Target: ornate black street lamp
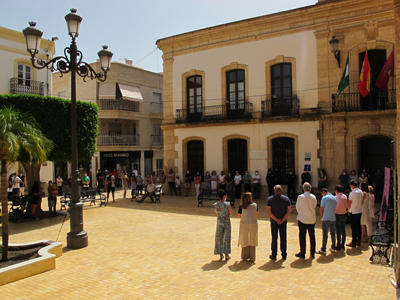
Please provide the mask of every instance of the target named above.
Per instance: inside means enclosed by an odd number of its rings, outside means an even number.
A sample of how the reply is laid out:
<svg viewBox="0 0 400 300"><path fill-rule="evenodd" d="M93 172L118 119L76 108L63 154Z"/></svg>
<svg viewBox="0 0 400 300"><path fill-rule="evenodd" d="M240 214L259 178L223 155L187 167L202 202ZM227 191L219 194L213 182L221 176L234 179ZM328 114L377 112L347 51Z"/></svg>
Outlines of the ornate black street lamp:
<svg viewBox="0 0 400 300"><path fill-rule="evenodd" d="M71 134L72 156L71 160L72 180L71 193L70 216L70 231L67 235L67 247L73 249L83 248L88 246L88 237L87 232L83 230L83 204L80 200L79 189L79 181L77 135L76 93L76 73L83 78L84 82L88 78L92 79L97 79L101 81L105 81L107 72L110 68L111 60L113 53L107 49L104 45L102 50L98 52L102 72L97 73L88 63L82 61L83 55L81 51L77 50L75 39L79 34L79 30L82 19L76 12L76 9L71 9L71 13L67 14L65 18L68 28L68 32L72 39L70 47L64 48L64 56L55 57L48 62L39 58L35 59L35 55L39 52L41 38L43 33L35 27L36 22L29 22L30 27L28 27L23 30L26 40L27 50L31 56L32 65L38 69L48 68L52 71L59 71L61 75L71 72Z"/></svg>

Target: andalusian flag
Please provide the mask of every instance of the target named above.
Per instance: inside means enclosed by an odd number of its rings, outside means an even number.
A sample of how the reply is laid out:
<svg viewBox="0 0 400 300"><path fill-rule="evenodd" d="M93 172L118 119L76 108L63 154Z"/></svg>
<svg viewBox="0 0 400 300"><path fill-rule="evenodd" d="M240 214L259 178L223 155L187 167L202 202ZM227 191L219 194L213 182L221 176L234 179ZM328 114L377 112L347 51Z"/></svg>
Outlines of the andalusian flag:
<svg viewBox="0 0 400 300"><path fill-rule="evenodd" d="M359 91L363 97L366 97L370 92L370 83L372 76L371 68L370 68L367 51L366 52L362 67L359 81L358 86Z"/></svg>
<svg viewBox="0 0 400 300"><path fill-rule="evenodd" d="M337 96L348 86L349 86L349 56L348 54L346 65L345 64L344 72L341 79L338 87Z"/></svg>

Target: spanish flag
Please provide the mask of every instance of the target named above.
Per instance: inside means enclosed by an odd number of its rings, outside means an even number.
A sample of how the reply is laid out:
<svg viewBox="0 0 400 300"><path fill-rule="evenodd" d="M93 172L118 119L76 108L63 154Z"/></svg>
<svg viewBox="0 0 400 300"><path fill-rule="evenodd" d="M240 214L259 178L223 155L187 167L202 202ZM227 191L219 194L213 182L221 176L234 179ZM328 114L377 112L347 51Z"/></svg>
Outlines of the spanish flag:
<svg viewBox="0 0 400 300"><path fill-rule="evenodd" d="M359 81L358 86L359 91L363 97L366 97L370 92L370 83L372 76L371 68L370 68L367 51L366 51L362 67Z"/></svg>

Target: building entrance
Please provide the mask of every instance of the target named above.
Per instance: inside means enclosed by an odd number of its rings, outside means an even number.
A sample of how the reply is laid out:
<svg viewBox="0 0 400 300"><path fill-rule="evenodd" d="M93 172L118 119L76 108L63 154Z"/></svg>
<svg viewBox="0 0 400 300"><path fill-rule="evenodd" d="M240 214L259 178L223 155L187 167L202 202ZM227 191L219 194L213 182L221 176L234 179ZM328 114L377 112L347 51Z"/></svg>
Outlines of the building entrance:
<svg viewBox="0 0 400 300"><path fill-rule="evenodd" d="M383 172L384 168L386 167L390 168L390 144L391 140L387 138L380 136L370 136L370 137L360 140L359 145L359 160L360 158L359 167L359 172L364 168L368 168L369 166L370 171L374 173L379 168Z"/></svg>
<svg viewBox="0 0 400 300"><path fill-rule="evenodd" d="M228 170L233 176L237 170L242 175L244 175L245 171L248 170L248 149L247 140L243 139L232 139L228 141Z"/></svg>

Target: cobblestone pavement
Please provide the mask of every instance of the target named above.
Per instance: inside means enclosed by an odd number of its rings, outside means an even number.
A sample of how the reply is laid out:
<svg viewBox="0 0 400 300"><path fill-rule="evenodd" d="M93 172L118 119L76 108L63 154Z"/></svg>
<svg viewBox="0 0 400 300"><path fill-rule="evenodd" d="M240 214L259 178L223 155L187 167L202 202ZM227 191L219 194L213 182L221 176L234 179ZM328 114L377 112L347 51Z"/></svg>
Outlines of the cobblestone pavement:
<svg viewBox="0 0 400 300"><path fill-rule="evenodd" d="M57 259L57 269L0 287L1 299L214 299L264 299L272 297L276 299L395 299L395 289L390 285L388 276L392 269L385 265L369 262L371 251L366 243L362 247L322 256L316 255L316 259L298 259L293 255L299 251L296 214L291 215L288 225L288 260L269 261L271 238L269 220L265 208L266 200L257 201L260 207L259 228L259 246L257 250L257 258L254 264L240 261L240 249L237 245L239 221L236 217L236 209L232 221L232 260L221 262L213 253L216 219L211 202L205 202L204 207L197 207L197 200L193 197L182 197L162 196L161 203L154 204L146 200L143 204L121 199L122 194L119 190L117 203L111 203L105 207L84 207L84 224L89 236L89 247L73 251L64 247L63 256ZM69 217L62 227L63 216L56 218L18 224L10 224L10 242L15 243L46 239L55 240L61 228L59 241L65 243L66 235L69 230ZM316 230L317 249L321 246L322 238L321 222L318 215ZM352 233L348 227L347 234Z"/></svg>

